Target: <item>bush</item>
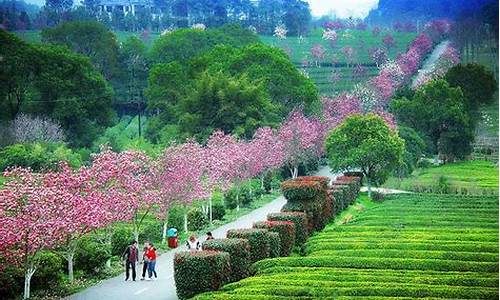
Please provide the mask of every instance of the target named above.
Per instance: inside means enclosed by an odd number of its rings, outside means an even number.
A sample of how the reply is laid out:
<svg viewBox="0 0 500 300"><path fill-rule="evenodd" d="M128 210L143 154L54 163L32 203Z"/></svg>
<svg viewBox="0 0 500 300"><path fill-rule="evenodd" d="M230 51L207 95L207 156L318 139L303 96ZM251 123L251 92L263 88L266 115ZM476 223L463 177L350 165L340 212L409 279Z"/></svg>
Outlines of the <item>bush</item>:
<svg viewBox="0 0 500 300"><path fill-rule="evenodd" d="M321 186L320 182L312 181L287 180L281 184L281 189L285 197L288 201L297 202L311 201L315 199L315 198L321 191Z"/></svg>
<svg viewBox="0 0 500 300"><path fill-rule="evenodd" d="M188 223L188 230L193 231L197 231L201 230L207 226L209 222L207 215L199 208L195 207L190 210L189 211L187 215Z"/></svg>
<svg viewBox="0 0 500 300"><path fill-rule="evenodd" d="M371 195L371 199L374 201L379 202L383 201L385 197L385 194L380 192L374 191L372 191Z"/></svg>
<svg viewBox="0 0 500 300"><path fill-rule="evenodd" d="M35 257L37 267L36 271L33 276L31 280L31 288L36 289L40 288L42 289L47 288L48 285L53 287L57 286L61 283L63 278L63 274L65 270L65 261L60 255L47 251L42 251Z"/></svg>
<svg viewBox="0 0 500 300"><path fill-rule="evenodd" d="M254 223L253 227L255 228L266 229L270 231L279 233L280 238L281 250L281 256L289 256L295 244L295 226L293 222L287 221L263 221Z"/></svg>
<svg viewBox="0 0 500 300"><path fill-rule="evenodd" d="M227 238L236 238L247 239L250 245L250 259L252 263L269 257L270 248L269 241L269 237L267 234L268 231L263 229L235 229L227 231Z"/></svg>
<svg viewBox="0 0 500 300"><path fill-rule="evenodd" d="M217 202L212 204L212 219L215 220L222 220L225 215L226 212L223 203L219 202Z"/></svg>
<svg viewBox="0 0 500 300"><path fill-rule="evenodd" d="M130 244L134 237L132 231L128 228L121 226L116 228L115 229L111 238L111 254L117 256L121 256L125 250Z"/></svg>
<svg viewBox="0 0 500 300"><path fill-rule="evenodd" d="M262 186L261 183L260 179L253 179L249 181L249 186L251 189L251 194L253 199L259 198L262 195L266 193L266 192Z"/></svg>
<svg viewBox="0 0 500 300"><path fill-rule="evenodd" d="M214 240L205 241L203 244L203 250L207 250L227 252L230 256L231 274L228 282L233 282L238 281L249 276L250 258L250 245L246 239L212 239Z"/></svg>
<svg viewBox="0 0 500 300"><path fill-rule="evenodd" d="M194 251L186 252L176 253L174 259L174 277L177 294L180 299L188 299L199 293L216 290L226 283L227 283L231 273L230 256L227 252L211 251Z"/></svg>
<svg viewBox="0 0 500 300"><path fill-rule="evenodd" d="M247 206L252 202L253 198L253 197L250 186L246 184L244 185L242 185L239 190L239 203L243 206Z"/></svg>
<svg viewBox="0 0 500 300"><path fill-rule="evenodd" d="M167 225L168 228L175 228L179 230L183 228L184 226L184 214L185 208L179 205L173 205L169 210L168 212Z"/></svg>
<svg viewBox="0 0 500 300"><path fill-rule="evenodd" d="M162 240L163 236L163 224L160 222L155 220L155 221L150 222L146 223L139 236L141 240L146 240L154 242L159 242Z"/></svg>
<svg viewBox="0 0 500 300"><path fill-rule="evenodd" d="M275 232L268 232L269 241L270 249L269 257L272 258L280 257L281 255L281 242L279 233Z"/></svg>
<svg viewBox="0 0 500 300"><path fill-rule="evenodd" d="M78 241L78 245L74 257L75 269L82 270L88 274L95 274L99 272L101 268L105 266L107 260L111 258L111 253L109 249L102 244L97 242L93 240L89 237L84 237Z"/></svg>
<svg viewBox="0 0 500 300"><path fill-rule="evenodd" d="M235 209L237 206L237 193L238 193L237 189L233 187L226 191L224 195L224 204L227 209Z"/></svg>
<svg viewBox="0 0 500 300"><path fill-rule="evenodd" d="M276 213L268 214L267 219L270 221L289 221L295 223L295 233L296 231L295 240L295 245L301 247L306 241L309 235L307 225L308 221L307 220L307 215L302 212L284 212L282 213Z"/></svg>
<svg viewBox="0 0 500 300"><path fill-rule="evenodd" d="M14 299L21 294L23 290L23 286L24 276L22 269L11 265L5 265L5 266L0 273L0 299Z"/></svg>

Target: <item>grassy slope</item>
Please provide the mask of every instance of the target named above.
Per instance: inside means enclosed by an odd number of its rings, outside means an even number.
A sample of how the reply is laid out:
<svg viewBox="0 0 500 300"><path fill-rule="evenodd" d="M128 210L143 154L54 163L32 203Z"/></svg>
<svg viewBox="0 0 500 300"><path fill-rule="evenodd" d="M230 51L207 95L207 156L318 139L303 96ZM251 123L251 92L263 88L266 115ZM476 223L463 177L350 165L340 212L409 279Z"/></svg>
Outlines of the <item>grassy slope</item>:
<svg viewBox="0 0 500 300"><path fill-rule="evenodd" d="M498 173L498 167L492 163L487 161L477 161L467 161L443 165L441 166L419 169L413 173L411 177L405 178L401 181L396 178L389 179L384 185L384 187L413 191L417 191L422 188L431 188L437 186L440 177L445 177L451 190L460 192L464 189L467 189L468 193L478 193L489 192L493 193L498 191L498 182L499 178Z"/></svg>
<svg viewBox="0 0 500 300"><path fill-rule="evenodd" d="M265 260L257 263L258 275L224 287L222 291L200 295L194 299L353 299L388 299L392 297L404 297L413 298L498 299L498 197L467 197L444 195L414 194L388 196L383 203L374 203L362 197L351 209L352 220L343 225L333 222L307 242L307 257L289 257ZM359 208L360 202L365 210Z"/></svg>

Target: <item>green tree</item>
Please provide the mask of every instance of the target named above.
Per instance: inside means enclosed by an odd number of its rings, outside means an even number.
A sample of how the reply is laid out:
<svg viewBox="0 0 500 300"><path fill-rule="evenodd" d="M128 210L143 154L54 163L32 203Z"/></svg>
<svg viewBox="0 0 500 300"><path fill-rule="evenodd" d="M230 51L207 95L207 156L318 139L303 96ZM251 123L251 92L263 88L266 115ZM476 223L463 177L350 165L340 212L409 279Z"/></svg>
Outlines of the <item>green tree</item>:
<svg viewBox="0 0 500 300"><path fill-rule="evenodd" d="M204 73L196 82L192 91L178 104L179 124L181 129L191 136L195 136L202 140L206 139L216 128L228 133L233 133L243 137L250 138L258 127L269 125L275 125L277 121L276 108L271 102L262 84L249 80L247 76L235 77L230 77L221 73L212 74Z"/></svg>
<svg viewBox="0 0 500 300"><path fill-rule="evenodd" d="M392 101L391 108L399 123L413 128L430 140L433 146L445 161L451 161L465 157L471 150L471 143L474 137L473 132L474 128L468 111L467 111L464 97L460 88L453 88L444 80L437 80L430 82L416 91L415 95L410 99L403 97Z"/></svg>
<svg viewBox="0 0 500 300"><path fill-rule="evenodd" d="M405 152L404 152L402 164L397 168L396 172L399 177L404 177L410 175L414 170L416 165L420 158L425 154L427 147L425 142L419 134L413 129L409 127L405 126L398 126L398 131L399 135L405 142Z"/></svg>
<svg viewBox="0 0 500 300"><path fill-rule="evenodd" d="M109 80L119 76L120 71L119 60L119 45L116 36L102 24L96 21L76 21L74 22L67 22L55 27L42 30L41 35L43 41L50 43L64 45L76 52L89 57L95 68L102 72L105 78Z"/></svg>
<svg viewBox="0 0 500 300"><path fill-rule="evenodd" d="M354 115L348 118L339 126L330 133L326 141L326 150L330 167L335 171L351 170L356 169L361 170L365 177L368 188L368 195L371 196L371 187L372 183L381 184L385 181L387 177L400 163L402 159L404 151L404 141L398 136L396 131L390 129L386 123L378 116L374 114L368 114L364 116L360 115Z"/></svg>
<svg viewBox="0 0 500 300"><path fill-rule="evenodd" d="M492 72L488 71L484 66L474 63L470 63L465 65L460 64L453 67L448 71L444 78L448 82L451 87L460 87L465 98L466 107L474 118L476 118L481 105L493 103L494 99L494 93L496 92L498 85Z"/></svg>

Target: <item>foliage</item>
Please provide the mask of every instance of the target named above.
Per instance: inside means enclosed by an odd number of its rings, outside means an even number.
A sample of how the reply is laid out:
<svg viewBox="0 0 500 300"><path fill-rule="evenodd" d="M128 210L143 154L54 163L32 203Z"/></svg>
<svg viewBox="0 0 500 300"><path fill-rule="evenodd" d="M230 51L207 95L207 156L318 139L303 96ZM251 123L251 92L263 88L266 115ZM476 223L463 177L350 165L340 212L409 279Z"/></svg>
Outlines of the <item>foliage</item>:
<svg viewBox="0 0 500 300"><path fill-rule="evenodd" d="M258 127L277 124L277 107L271 103L270 99L262 85L254 81L250 81L248 77L229 77L221 73L217 74L203 73L196 82L191 93L180 101L177 109L179 125L188 136L194 136L204 140L216 129L248 138L252 137Z"/></svg>
<svg viewBox="0 0 500 300"><path fill-rule="evenodd" d="M465 105L465 100L461 91L459 88L453 88L444 80L432 81L418 90L412 99L401 98L394 100L391 104L391 108L400 123L413 128L430 139L433 145L443 157L447 161L463 158L471 152L471 143L473 139L473 127L470 116Z"/></svg>
<svg viewBox="0 0 500 300"><path fill-rule="evenodd" d="M396 170L398 175L404 177L410 175L416 167L418 162L423 156L426 152L427 148L425 142L415 130L409 127L403 126L398 126L398 132L399 136L405 141L405 150L402 163Z"/></svg>
<svg viewBox="0 0 500 300"><path fill-rule="evenodd" d="M349 118L342 124L331 132L326 142L326 149L329 160L330 167L334 170L348 170L357 168L362 170L367 181L369 190L372 181L379 185L384 182L389 173L401 162L404 149L404 141L398 137L396 132L392 131L381 118L372 114L364 116L355 115Z"/></svg>
<svg viewBox="0 0 500 300"><path fill-rule="evenodd" d="M64 267L63 260L58 254L51 252L47 251L43 251L38 253L36 259L36 265L38 265L37 272L33 276L32 280L32 284L33 288L41 288L46 287L47 284L58 286L62 280Z"/></svg>
<svg viewBox="0 0 500 300"><path fill-rule="evenodd" d="M187 214L188 222L188 230L193 231L197 231L203 229L209 222L207 215L199 208L195 207L191 209L190 209Z"/></svg>
<svg viewBox="0 0 500 300"><path fill-rule="evenodd" d="M253 227L256 228L267 229L268 231L275 232L279 233L280 237L281 252L280 256L288 256L291 254L293 246L295 245L295 224L290 221L262 221L254 223Z"/></svg>
<svg viewBox="0 0 500 300"><path fill-rule="evenodd" d="M230 257L231 273L229 280L229 282L235 282L240 280L249 276L250 260L250 245L247 240L235 238L229 239L215 239L203 242L203 250L220 251L229 253Z"/></svg>
<svg viewBox="0 0 500 300"><path fill-rule="evenodd" d="M153 221L145 224L144 228L142 230L139 235L141 240L146 240L150 241L159 242L162 240L163 224L157 220Z"/></svg>
<svg viewBox="0 0 500 300"><path fill-rule="evenodd" d="M82 270L89 274L95 274L99 272L101 268L105 267L107 260L111 258L111 253L108 247L107 247L101 243L94 240L90 237L84 237L78 241L78 245L77 249L75 253L75 265L76 269ZM120 254L121 255L125 249L124 247Z"/></svg>
<svg viewBox="0 0 500 300"><path fill-rule="evenodd" d="M234 238L247 239L250 245L250 260L252 263L269 257L270 250L269 239L267 232L269 231L262 229L232 229L228 230L226 234L228 239Z"/></svg>
<svg viewBox="0 0 500 300"><path fill-rule="evenodd" d="M267 219L270 221L286 221L293 222L295 226L295 245L300 247L305 243L307 239L309 234L307 225L308 223L306 214L301 212L284 212L282 213L276 213L268 214Z"/></svg>
<svg viewBox="0 0 500 300"><path fill-rule="evenodd" d="M104 78L95 71L87 58L72 52L66 48L49 45L31 45L23 42L14 36L2 30L0 34L0 42L3 46L0 50L0 56L12 58L1 61L0 78L3 83L0 89L0 109L3 119L12 120L21 112L47 117L60 124L64 130L71 146L88 146L102 131L104 127L110 125L113 115L111 107L111 99L112 93Z"/></svg>
<svg viewBox="0 0 500 300"><path fill-rule="evenodd" d="M186 209L183 207L179 205L172 205L168 211L167 226L169 228L175 228L179 230L184 227L184 213Z"/></svg>
<svg viewBox="0 0 500 300"><path fill-rule="evenodd" d="M125 250L131 243L133 239L133 235L131 230L127 227L121 226L117 226L113 231L111 238L111 254L115 256L121 256Z"/></svg>
<svg viewBox="0 0 500 300"><path fill-rule="evenodd" d="M4 170L10 167L19 167L30 168L35 171L50 170L56 170L60 162L64 161L68 162L71 167L76 168L80 167L82 164L82 160L81 155L68 148L65 144L59 143L27 143L25 144L14 144L0 149L0 170Z"/></svg>
<svg viewBox="0 0 500 300"><path fill-rule="evenodd" d="M476 119L480 106L491 103L494 99L494 93L497 91L498 85L492 72L488 71L484 66L472 63L471 64L461 65L457 65L448 70L444 78L448 82L451 87L460 87L461 90L465 98L465 105L467 109Z"/></svg>
<svg viewBox="0 0 500 300"><path fill-rule="evenodd" d="M64 132L60 125L47 118L41 117L34 117L21 113L16 116L16 117L11 123L9 127L13 142L14 143L44 142L51 143L64 142L65 138Z"/></svg>
<svg viewBox="0 0 500 300"><path fill-rule="evenodd" d="M216 290L228 281L231 273L231 263L230 256L227 252L211 251L194 251L186 252L176 253L174 259L174 277L177 294L180 299L187 299L201 292Z"/></svg>
<svg viewBox="0 0 500 300"><path fill-rule="evenodd" d="M280 234L277 232L267 232L267 233L269 240L269 244L270 248L269 257L271 258L280 257L281 255L281 245Z"/></svg>
<svg viewBox="0 0 500 300"><path fill-rule="evenodd" d="M322 187L318 182L312 181L299 181L290 180L282 182L281 186L281 190L286 199L293 202L303 202L308 200L313 201L317 195L321 192Z"/></svg>
<svg viewBox="0 0 500 300"><path fill-rule="evenodd" d="M226 213L224 204L221 202L214 202L212 206L212 216L213 220L223 220L224 216Z"/></svg>

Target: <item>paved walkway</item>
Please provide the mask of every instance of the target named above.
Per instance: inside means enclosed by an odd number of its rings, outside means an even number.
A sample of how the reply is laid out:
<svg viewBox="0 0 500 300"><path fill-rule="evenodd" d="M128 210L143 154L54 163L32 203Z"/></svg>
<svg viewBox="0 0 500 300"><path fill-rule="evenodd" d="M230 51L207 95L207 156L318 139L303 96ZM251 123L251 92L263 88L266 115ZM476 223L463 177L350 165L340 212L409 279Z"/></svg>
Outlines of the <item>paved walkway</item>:
<svg viewBox="0 0 500 300"><path fill-rule="evenodd" d="M158 258L156 267L158 275L158 280L154 281L124 281L124 273L116 277L106 280L99 284L86 289L78 293L68 297L65 299L72 300L96 300L100 299L111 300L145 299L150 300L168 300L177 299L173 274L173 258L176 252L184 251L186 247L182 247L166 252ZM235 221L222 226L212 231L213 235L217 238L221 238L225 237L226 231L230 229L247 228L251 228L254 222L259 221L266 220L267 214L279 211L286 202L285 198L281 196L262 207L255 210L248 214L241 217ZM315 174L323 176L337 177L329 172L329 167L323 167ZM137 271L142 272L142 266L138 266Z"/></svg>
<svg viewBox="0 0 500 300"><path fill-rule="evenodd" d="M436 46L431 54L424 63L421 69L419 69L417 74L414 78L412 83L412 87L414 88L422 77L433 70L434 66L434 65L438 59L443 53L446 49L450 42L449 40L445 40L440 43L440 44Z"/></svg>
<svg viewBox="0 0 500 300"><path fill-rule="evenodd" d="M380 192L386 194L390 194L407 193L412 193L412 192L401 190L392 189L384 188L378 188L372 187L372 191ZM363 192L367 192L367 187L361 187L360 191Z"/></svg>

